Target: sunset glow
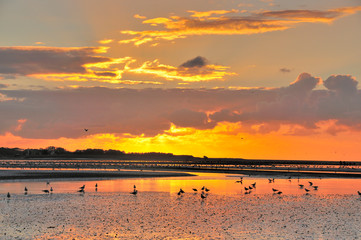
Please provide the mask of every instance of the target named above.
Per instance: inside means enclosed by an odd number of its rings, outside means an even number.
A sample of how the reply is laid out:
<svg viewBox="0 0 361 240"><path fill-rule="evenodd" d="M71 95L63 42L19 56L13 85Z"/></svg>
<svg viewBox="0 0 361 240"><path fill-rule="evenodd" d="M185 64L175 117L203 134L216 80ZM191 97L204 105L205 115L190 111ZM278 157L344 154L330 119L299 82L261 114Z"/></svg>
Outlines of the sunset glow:
<svg viewBox="0 0 361 240"><path fill-rule="evenodd" d="M0 147L43 148L50 146L62 147L68 150L92 148L114 149L129 152L162 152L197 156L268 159L350 160L361 161L361 92L357 83L361 78L361 55L360 40L361 6L357 1L290 1L282 0L260 1L181 1L177 2L162 0L152 4L148 1L120 1L110 0L102 3L95 1L57 1L44 6L42 1L15 0L1 3L0 28L2 34L0 45Z"/></svg>

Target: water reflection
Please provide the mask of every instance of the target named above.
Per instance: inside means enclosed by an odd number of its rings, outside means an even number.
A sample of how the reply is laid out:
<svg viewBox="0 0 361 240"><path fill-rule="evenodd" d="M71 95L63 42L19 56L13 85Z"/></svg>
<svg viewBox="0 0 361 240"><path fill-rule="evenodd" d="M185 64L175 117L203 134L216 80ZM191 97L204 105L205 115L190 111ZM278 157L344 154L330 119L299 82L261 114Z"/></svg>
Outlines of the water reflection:
<svg viewBox="0 0 361 240"><path fill-rule="evenodd" d="M113 192L132 192L135 184L139 192L167 192L171 194L176 194L181 187L187 193L194 193L193 188L197 189L199 194L203 186L209 188L212 194L220 194L224 195L231 194L244 194L246 189L256 182L256 188L251 189L251 194L268 194L273 193L272 187L282 191L282 194L296 194L294 195L306 194L306 189L308 189L310 194L357 194L357 190L361 190L361 179L323 178L298 178L300 179L276 178L271 182L266 177L253 177L237 175L210 173L196 173L198 176L184 177L150 178L105 179L98 179L94 180L86 179L61 180L57 179L51 180L48 185L46 180L36 180L6 181L0 182L0 194L5 194L10 191L13 194L25 194L24 189L26 186L28 195L35 194L44 194L43 190L49 190L53 188L53 193L76 193L80 186L85 185L85 193L96 192L100 193ZM243 177L242 183L236 181ZM313 187L308 183L312 181ZM318 186L316 191L313 186ZM298 185L304 185L303 189Z"/></svg>

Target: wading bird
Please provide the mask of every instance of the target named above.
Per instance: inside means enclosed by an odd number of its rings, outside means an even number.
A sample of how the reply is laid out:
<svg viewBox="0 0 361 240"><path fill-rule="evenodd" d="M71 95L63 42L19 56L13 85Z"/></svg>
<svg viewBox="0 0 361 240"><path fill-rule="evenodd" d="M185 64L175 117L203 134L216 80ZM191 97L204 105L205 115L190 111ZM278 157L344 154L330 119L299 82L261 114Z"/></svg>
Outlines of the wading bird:
<svg viewBox="0 0 361 240"><path fill-rule="evenodd" d="M11 197L9 191L7 194L7 198L10 198Z"/></svg>
<svg viewBox="0 0 361 240"><path fill-rule="evenodd" d="M138 191L137 191L135 188L133 192L131 192L131 194L136 195Z"/></svg>
<svg viewBox="0 0 361 240"><path fill-rule="evenodd" d="M48 194L49 192L49 190L43 190L41 191Z"/></svg>

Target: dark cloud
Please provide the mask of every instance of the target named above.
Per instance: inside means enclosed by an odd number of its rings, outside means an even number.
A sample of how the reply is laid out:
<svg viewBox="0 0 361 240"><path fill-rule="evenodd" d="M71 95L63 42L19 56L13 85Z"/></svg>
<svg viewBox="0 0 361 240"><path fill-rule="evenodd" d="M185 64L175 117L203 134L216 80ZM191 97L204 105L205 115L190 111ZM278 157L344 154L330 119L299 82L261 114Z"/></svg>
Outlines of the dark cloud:
<svg viewBox="0 0 361 240"><path fill-rule="evenodd" d="M198 67L198 68L206 66L208 63L207 59L203 57L199 56L196 57L196 58L189 60L179 66L182 67L187 68L191 68Z"/></svg>
<svg viewBox="0 0 361 240"><path fill-rule="evenodd" d="M291 72L291 70L287 68L282 68L279 70L283 73L287 73Z"/></svg>
<svg viewBox="0 0 361 240"><path fill-rule="evenodd" d="M29 138L39 138L80 137L84 136L83 128L89 128L91 134L102 133L129 134L151 136L163 133L170 128L171 124L181 127L192 127L198 129L210 129L220 122L240 122L243 131L265 133L279 130L283 124L290 124L296 126L289 134L313 134L318 128L317 123L321 121L332 121L333 125L326 131L332 134L349 129L361 130L361 92L356 89L357 82L350 76L332 76L325 81L325 85L329 89L319 90L314 89L321 80L307 73L301 73L296 80L287 87L268 89L244 89L240 90L218 89L143 89L139 90L131 89L86 88L51 90L1 90L0 112L4 117L0 118L0 134L10 131L14 134ZM22 128L15 131L18 121L25 119Z"/></svg>
<svg viewBox="0 0 361 240"><path fill-rule="evenodd" d="M349 75L333 75L328 78L328 79L324 81L324 86L330 90L334 91L340 94L344 94L346 95L351 94L355 94L357 91L357 87L358 83L355 78Z"/></svg>
<svg viewBox="0 0 361 240"><path fill-rule="evenodd" d="M96 63L110 61L110 59L105 57L95 56L99 48L94 47L72 48L41 47L0 47L0 74L30 75L33 74L45 74L68 73L86 73L86 69L83 64Z"/></svg>

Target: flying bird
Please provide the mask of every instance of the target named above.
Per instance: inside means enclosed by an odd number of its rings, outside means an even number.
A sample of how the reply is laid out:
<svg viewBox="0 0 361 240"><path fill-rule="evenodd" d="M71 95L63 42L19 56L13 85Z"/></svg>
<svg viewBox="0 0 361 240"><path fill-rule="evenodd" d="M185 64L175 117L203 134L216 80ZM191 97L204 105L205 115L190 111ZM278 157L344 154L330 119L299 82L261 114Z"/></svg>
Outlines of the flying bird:
<svg viewBox="0 0 361 240"><path fill-rule="evenodd" d="M303 184L299 184L299 187L302 188L305 186Z"/></svg>
<svg viewBox="0 0 361 240"><path fill-rule="evenodd" d="M313 186L314 190L318 190L318 186Z"/></svg>
<svg viewBox="0 0 361 240"><path fill-rule="evenodd" d="M89 130L85 128L84 131L87 132Z"/></svg>
<svg viewBox="0 0 361 240"><path fill-rule="evenodd" d="M185 193L180 187L180 191L178 192Z"/></svg>
<svg viewBox="0 0 361 240"><path fill-rule="evenodd" d="M280 191L274 188L272 188L273 192L277 192Z"/></svg>
<svg viewBox="0 0 361 240"><path fill-rule="evenodd" d="M309 185L312 186L313 184L314 183L309 181Z"/></svg>
<svg viewBox="0 0 361 240"><path fill-rule="evenodd" d="M357 191L359 196L361 196L361 192L359 191Z"/></svg>
<svg viewBox="0 0 361 240"><path fill-rule="evenodd" d="M202 192L201 197L203 199L207 198L206 197Z"/></svg>
<svg viewBox="0 0 361 240"><path fill-rule="evenodd" d="M304 190L307 192L311 191L310 190L306 188Z"/></svg>
<svg viewBox="0 0 361 240"><path fill-rule="evenodd" d="M191 189L195 192L197 192L197 189L193 188Z"/></svg>

